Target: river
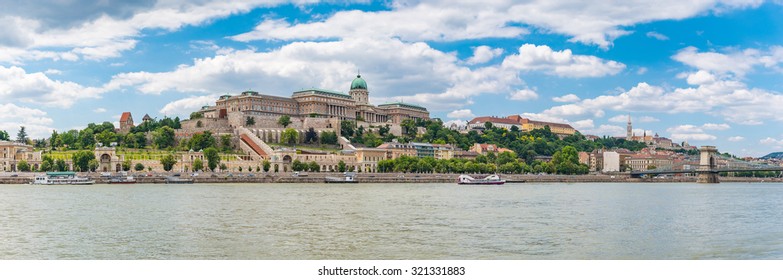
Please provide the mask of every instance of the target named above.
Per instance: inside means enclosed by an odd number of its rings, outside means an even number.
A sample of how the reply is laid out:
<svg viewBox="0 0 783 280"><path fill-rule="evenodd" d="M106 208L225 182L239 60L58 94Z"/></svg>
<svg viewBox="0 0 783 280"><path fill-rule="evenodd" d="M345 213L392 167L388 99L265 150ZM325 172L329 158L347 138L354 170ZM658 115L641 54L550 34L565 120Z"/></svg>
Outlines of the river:
<svg viewBox="0 0 783 280"><path fill-rule="evenodd" d="M722 183L713 185L684 183L628 184L616 183L528 184L497 186L458 186L454 184L243 184L50 186L0 185L0 259L779 259L783 258L783 184Z"/></svg>

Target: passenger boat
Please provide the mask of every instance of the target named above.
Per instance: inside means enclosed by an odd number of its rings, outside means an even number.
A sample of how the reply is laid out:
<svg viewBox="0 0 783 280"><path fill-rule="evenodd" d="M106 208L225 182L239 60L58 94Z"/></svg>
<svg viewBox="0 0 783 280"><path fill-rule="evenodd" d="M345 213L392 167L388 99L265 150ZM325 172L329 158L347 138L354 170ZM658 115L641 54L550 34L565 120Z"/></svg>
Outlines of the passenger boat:
<svg viewBox="0 0 783 280"><path fill-rule="evenodd" d="M505 184L506 181L501 179L498 175L493 174L486 177L482 179L476 179L470 176L466 175L459 175L457 183L461 185L500 185Z"/></svg>
<svg viewBox="0 0 783 280"><path fill-rule="evenodd" d="M47 172L46 175L37 175L34 179L30 184L37 185L91 185L95 183L95 181L88 178L82 177L78 177L75 172Z"/></svg>
<svg viewBox="0 0 783 280"><path fill-rule="evenodd" d="M325 177L325 183L357 183L359 182L355 180L355 173L353 172L345 172L344 174L344 178L334 177L328 177L330 176Z"/></svg>
<svg viewBox="0 0 783 280"><path fill-rule="evenodd" d="M116 176L118 177L113 177L107 182L110 184L134 184L137 182L136 181L133 176L121 177L123 176Z"/></svg>

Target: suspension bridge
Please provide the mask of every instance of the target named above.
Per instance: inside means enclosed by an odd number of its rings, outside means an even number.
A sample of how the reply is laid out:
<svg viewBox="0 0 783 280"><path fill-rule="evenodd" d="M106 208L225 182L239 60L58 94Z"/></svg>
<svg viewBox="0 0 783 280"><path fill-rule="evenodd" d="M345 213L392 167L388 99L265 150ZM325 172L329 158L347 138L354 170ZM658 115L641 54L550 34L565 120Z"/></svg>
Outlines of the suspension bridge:
<svg viewBox="0 0 783 280"><path fill-rule="evenodd" d="M724 156L720 154L715 146L703 146L699 149L700 153L698 164L689 164L686 162L666 168L638 171L633 171L630 173L631 177L639 178L645 176L654 176L666 174L689 174L693 173L698 174L697 183L719 183L719 174L729 172L777 171L783 171L783 167L754 162L750 162Z"/></svg>

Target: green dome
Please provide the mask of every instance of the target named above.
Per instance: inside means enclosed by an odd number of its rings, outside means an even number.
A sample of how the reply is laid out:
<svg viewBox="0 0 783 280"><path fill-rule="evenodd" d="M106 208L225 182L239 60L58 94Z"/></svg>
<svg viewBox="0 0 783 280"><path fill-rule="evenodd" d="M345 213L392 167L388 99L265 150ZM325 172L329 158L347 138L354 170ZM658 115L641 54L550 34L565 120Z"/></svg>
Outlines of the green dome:
<svg viewBox="0 0 783 280"><path fill-rule="evenodd" d="M361 78L361 75L357 75L357 77L352 81L350 89L352 90L355 89L367 89L367 85L365 80Z"/></svg>

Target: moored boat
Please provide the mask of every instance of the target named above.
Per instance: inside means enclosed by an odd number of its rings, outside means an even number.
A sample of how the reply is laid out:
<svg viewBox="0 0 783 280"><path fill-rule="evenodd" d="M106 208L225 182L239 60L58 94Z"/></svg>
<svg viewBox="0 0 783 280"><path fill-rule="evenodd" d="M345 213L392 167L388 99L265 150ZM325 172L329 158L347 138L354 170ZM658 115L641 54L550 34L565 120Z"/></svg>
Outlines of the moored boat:
<svg viewBox="0 0 783 280"><path fill-rule="evenodd" d="M353 172L345 172L344 174L344 178L335 177L331 177L329 176L325 177L325 183L357 183L359 182L355 180L355 173Z"/></svg>
<svg viewBox="0 0 783 280"><path fill-rule="evenodd" d="M493 174L486 177L482 179L476 179L470 176L466 175L459 175L457 183L461 185L500 185L505 184L506 181L502 179L497 175Z"/></svg>
<svg viewBox="0 0 783 280"><path fill-rule="evenodd" d="M119 176L117 177L113 177L107 182L110 184L134 184L137 182L136 181L133 176L121 177L123 176Z"/></svg>
<svg viewBox="0 0 783 280"><path fill-rule="evenodd" d="M41 175L35 176L34 180L29 184L38 185L89 185L94 184L94 181L89 178L77 176L75 172L65 171L67 172L47 172L46 175Z"/></svg>
<svg viewBox="0 0 783 280"><path fill-rule="evenodd" d="M166 178L166 184L191 184L195 181L192 179L187 179L181 178L177 176L169 176L167 177Z"/></svg>

